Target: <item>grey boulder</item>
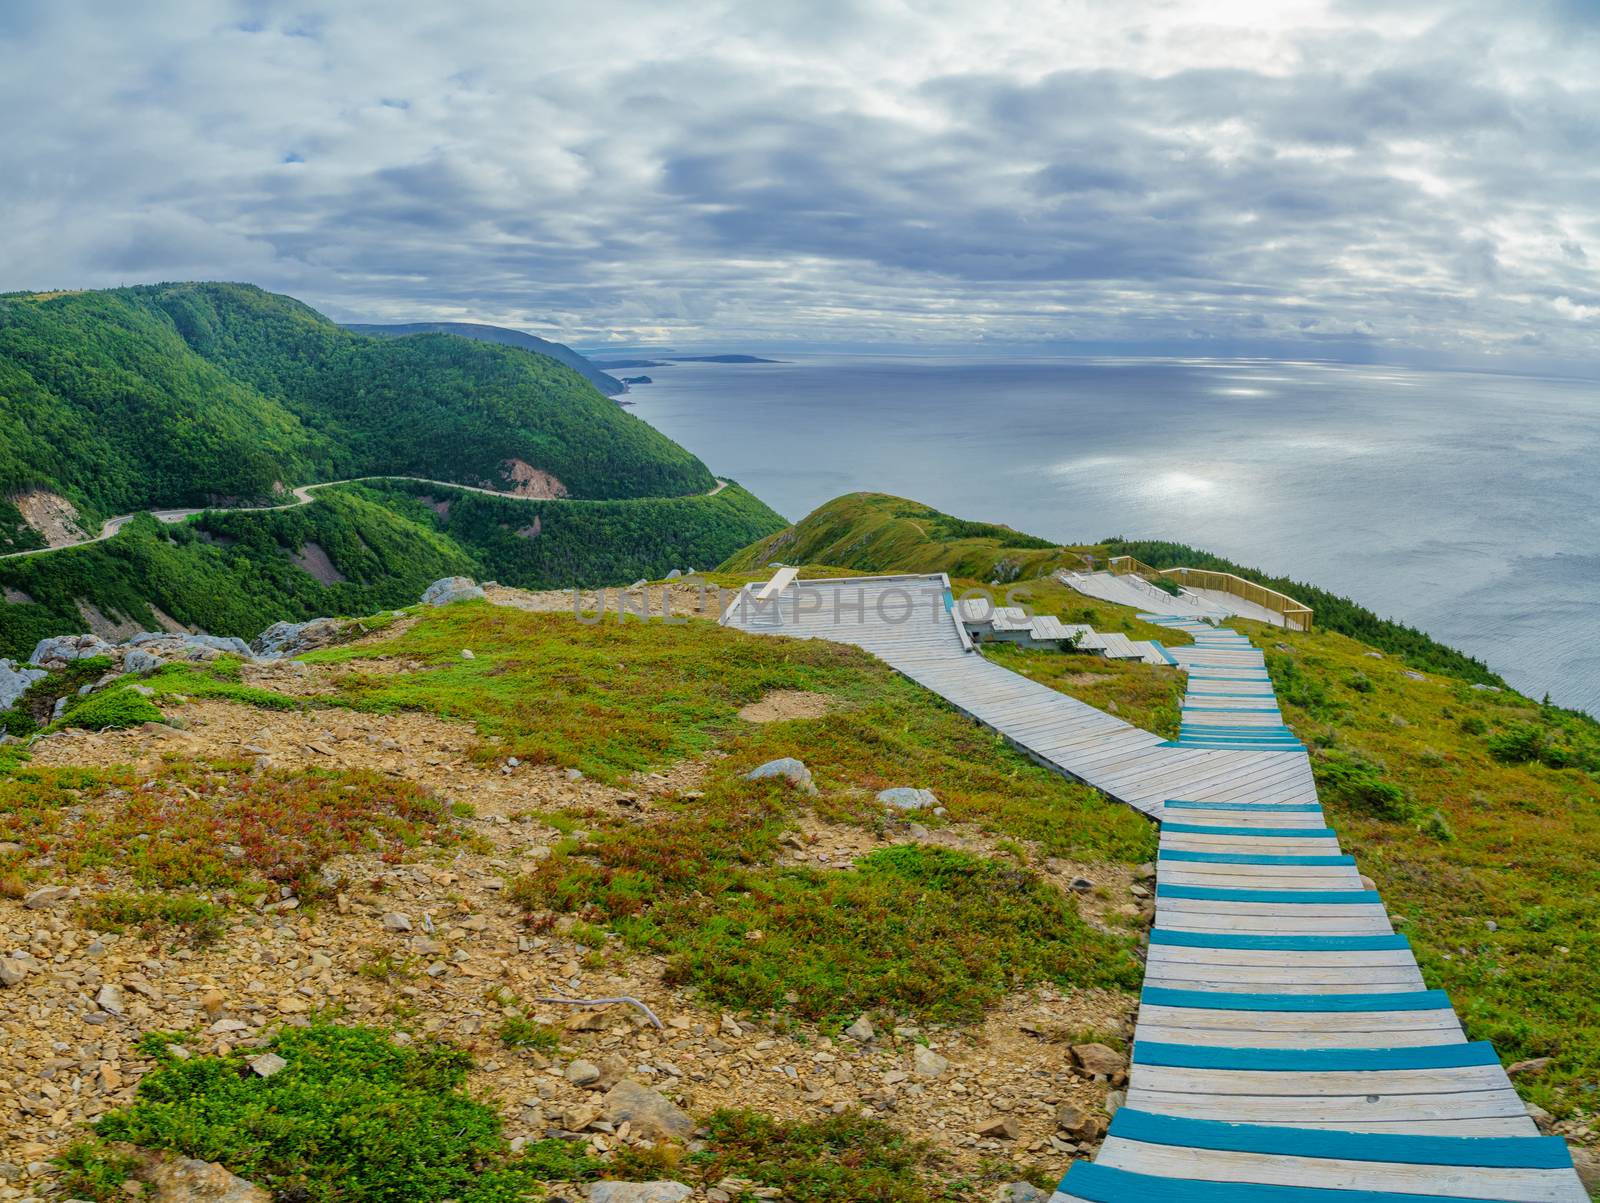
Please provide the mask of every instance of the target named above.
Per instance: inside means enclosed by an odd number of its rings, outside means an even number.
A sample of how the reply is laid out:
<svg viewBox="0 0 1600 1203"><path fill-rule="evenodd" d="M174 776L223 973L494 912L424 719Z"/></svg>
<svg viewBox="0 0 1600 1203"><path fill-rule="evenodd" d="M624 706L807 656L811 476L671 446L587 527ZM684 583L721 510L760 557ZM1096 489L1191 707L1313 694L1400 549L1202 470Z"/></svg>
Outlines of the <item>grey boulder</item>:
<svg viewBox="0 0 1600 1203"><path fill-rule="evenodd" d="M153 672L163 666L165 662L159 655L141 648L129 648L124 652L122 666L124 672L143 675Z"/></svg>
<svg viewBox="0 0 1600 1203"><path fill-rule="evenodd" d="M743 775L745 780L757 780L774 777L784 777L804 792L813 794L817 792L810 772L803 762L793 757L784 757L767 762Z"/></svg>
<svg viewBox="0 0 1600 1203"><path fill-rule="evenodd" d="M687 1185L670 1180L643 1182L603 1181L592 1183L587 1189L588 1203L678 1203L694 1194L693 1190Z"/></svg>
<svg viewBox="0 0 1600 1203"><path fill-rule="evenodd" d="M633 1132L651 1139L685 1139L693 1133L695 1126L693 1119L659 1092L629 1079L624 1079L611 1088L603 1098L605 1118L615 1124L630 1122Z"/></svg>
<svg viewBox="0 0 1600 1203"><path fill-rule="evenodd" d="M485 595L484 589L469 578L457 576L440 579L428 587L421 596L421 603L438 607L459 601L484 599Z"/></svg>
<svg viewBox="0 0 1600 1203"><path fill-rule="evenodd" d="M153 1203L272 1203L272 1194L263 1188L233 1174L220 1164L188 1158L158 1160L145 1168L139 1175L145 1181L147 1189L140 1197Z"/></svg>
<svg viewBox="0 0 1600 1203"><path fill-rule="evenodd" d="M32 683L49 675L44 670L20 666L14 660L0 659L0 711L11 709L23 695Z"/></svg>
<svg viewBox="0 0 1600 1203"><path fill-rule="evenodd" d="M896 787L880 791L877 795L877 801L882 804L892 806L902 810L916 810L936 806L939 800L931 790L923 788Z"/></svg>
<svg viewBox="0 0 1600 1203"><path fill-rule="evenodd" d="M251 643L251 650L259 657L265 659L288 658L337 643L343 636L348 624L332 618L315 618L301 623L281 622L275 623L264 630Z"/></svg>
<svg viewBox="0 0 1600 1203"><path fill-rule="evenodd" d="M100 656L112 656L115 650L110 644L94 634L83 634L51 637L41 640L35 647L29 658L32 663L48 668L62 666L77 660Z"/></svg>

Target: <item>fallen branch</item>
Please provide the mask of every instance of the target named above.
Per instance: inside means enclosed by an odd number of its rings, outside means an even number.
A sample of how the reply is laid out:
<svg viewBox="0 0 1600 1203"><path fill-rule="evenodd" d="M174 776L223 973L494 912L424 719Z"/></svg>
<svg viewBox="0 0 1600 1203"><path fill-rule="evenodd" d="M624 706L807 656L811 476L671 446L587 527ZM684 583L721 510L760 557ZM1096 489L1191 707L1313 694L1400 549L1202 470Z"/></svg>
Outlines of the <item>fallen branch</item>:
<svg viewBox="0 0 1600 1203"><path fill-rule="evenodd" d="M588 1007L609 1005L619 1003L627 1004L639 1008L657 1029L663 1029L663 1025L654 1013L645 1003L631 996L617 996L592 999L581 999L562 997L538 997L531 1000L537 1003L571 1005Z"/></svg>

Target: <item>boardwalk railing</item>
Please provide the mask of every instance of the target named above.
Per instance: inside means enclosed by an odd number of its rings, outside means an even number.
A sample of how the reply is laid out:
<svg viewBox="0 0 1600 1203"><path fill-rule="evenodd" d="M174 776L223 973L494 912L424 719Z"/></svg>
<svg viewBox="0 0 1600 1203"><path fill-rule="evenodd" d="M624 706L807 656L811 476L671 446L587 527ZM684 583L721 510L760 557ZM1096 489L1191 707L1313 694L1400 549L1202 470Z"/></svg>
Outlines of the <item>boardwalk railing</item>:
<svg viewBox="0 0 1600 1203"><path fill-rule="evenodd" d="M1156 569L1131 556L1116 556L1108 561L1109 570L1116 575L1137 575L1149 579L1160 578L1170 580L1186 587L1210 589L1228 593L1280 615L1288 629L1307 631L1312 630L1314 614L1312 609L1293 598L1235 574L1213 570L1184 567Z"/></svg>

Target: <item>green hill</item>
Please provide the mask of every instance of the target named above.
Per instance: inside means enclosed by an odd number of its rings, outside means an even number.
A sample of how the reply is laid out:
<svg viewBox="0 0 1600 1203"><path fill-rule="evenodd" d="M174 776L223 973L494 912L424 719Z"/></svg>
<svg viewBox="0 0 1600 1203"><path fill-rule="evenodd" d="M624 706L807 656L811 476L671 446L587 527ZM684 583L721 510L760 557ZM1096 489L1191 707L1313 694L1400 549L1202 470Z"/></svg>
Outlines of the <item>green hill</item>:
<svg viewBox="0 0 1600 1203"><path fill-rule="evenodd" d="M553 358L576 371L605 395L615 397L628 391L624 383L596 366L582 355L561 343L541 338L523 331L485 324L461 322L418 322L399 324L379 324L347 323L344 328L360 335L397 338L426 333L445 333L477 341L502 344L517 347Z"/></svg>
<svg viewBox="0 0 1600 1203"><path fill-rule="evenodd" d="M96 292L9 295L0 299L0 498L40 489L66 497L88 521L141 508L267 501L285 486L378 473L412 474L498 488L529 478L583 499L679 496L708 491L715 479L699 460L602 396L575 371L545 356L511 347L431 333L400 339L364 337L345 330L293 299L237 284L165 284Z"/></svg>
<svg viewBox="0 0 1600 1203"><path fill-rule="evenodd" d="M1312 607L1319 628L1340 632L1402 657L1408 666L1484 684L1504 684L1484 663L1436 641L1414 627L1381 617L1350 599L1302 583L1264 573L1181 544L1114 540L1063 547L1004 526L955 518L920 503L884 494L854 493L829 501L796 523L765 538L729 558L721 567L727 572L755 572L773 563L829 565L864 572L946 572L953 578L1005 583L1049 576L1060 568L1083 569L1092 562L1103 567L1109 556L1132 555L1155 567L1190 566L1230 572L1291 595Z"/></svg>
<svg viewBox="0 0 1600 1203"><path fill-rule="evenodd" d="M774 563L835 565L860 571L944 572L965 578L1008 581L1045 575L1066 564L1081 566L1081 558L1046 540L999 525L958 519L908 499L878 493L853 493L828 501L801 521L750 546L728 560L722 567L729 572L755 571Z"/></svg>

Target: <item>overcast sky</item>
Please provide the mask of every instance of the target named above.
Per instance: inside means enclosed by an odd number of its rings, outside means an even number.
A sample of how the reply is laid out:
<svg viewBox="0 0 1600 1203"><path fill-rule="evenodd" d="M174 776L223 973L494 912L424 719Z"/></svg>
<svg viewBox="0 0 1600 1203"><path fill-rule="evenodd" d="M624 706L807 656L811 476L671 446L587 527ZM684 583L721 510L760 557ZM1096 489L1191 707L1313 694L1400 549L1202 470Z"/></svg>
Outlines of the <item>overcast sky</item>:
<svg viewBox="0 0 1600 1203"><path fill-rule="evenodd" d="M1400 0L962 0L758 0L754 3L339 0L337 4L3 0L0 6L0 289L83 287L173 279L235 279L294 294L339 320L482 319L576 342L1048 344L1415 358L1487 355L1492 363L1600 364L1600 2L1410 3Z"/></svg>

